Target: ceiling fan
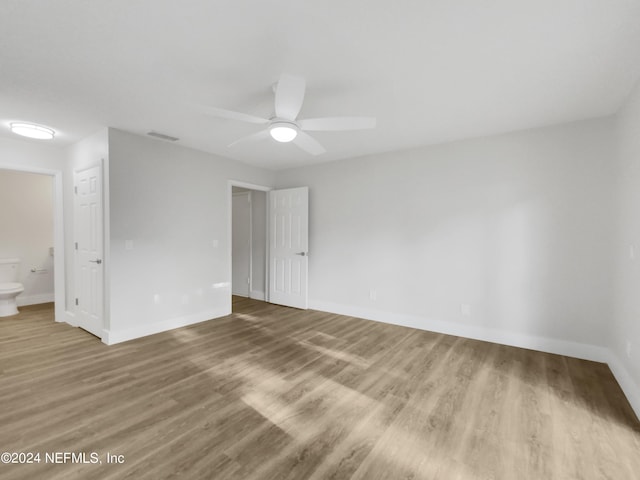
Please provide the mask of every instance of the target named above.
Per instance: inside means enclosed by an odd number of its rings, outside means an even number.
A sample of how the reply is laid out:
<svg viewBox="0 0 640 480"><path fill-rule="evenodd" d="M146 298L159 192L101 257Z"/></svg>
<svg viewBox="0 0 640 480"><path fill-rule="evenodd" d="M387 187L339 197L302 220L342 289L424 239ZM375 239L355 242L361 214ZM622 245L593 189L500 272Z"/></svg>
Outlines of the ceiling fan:
<svg viewBox="0 0 640 480"><path fill-rule="evenodd" d="M326 152L323 146L306 131L340 131L370 129L376 127L376 117L325 117L321 118L297 119L304 99L306 84L303 78L286 74L282 74L274 88L275 96L275 115L269 119L243 113L212 107L206 108L206 113L220 118L236 120L255 124L266 125L266 128L258 132L235 141L227 146L232 147L240 143L257 141L266 139L270 136L278 142L292 142L305 151L313 155L318 155Z"/></svg>

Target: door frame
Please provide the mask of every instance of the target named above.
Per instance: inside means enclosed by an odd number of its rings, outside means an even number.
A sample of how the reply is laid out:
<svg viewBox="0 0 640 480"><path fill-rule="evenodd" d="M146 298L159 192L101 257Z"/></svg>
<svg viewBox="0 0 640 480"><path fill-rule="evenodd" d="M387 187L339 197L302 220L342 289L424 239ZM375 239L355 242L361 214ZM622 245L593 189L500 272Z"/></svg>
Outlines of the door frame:
<svg viewBox="0 0 640 480"><path fill-rule="evenodd" d="M266 192L268 198L268 192L274 189L271 187L235 180L228 180L227 192L228 212L228 220L227 224L228 231L227 240L228 250L227 254L228 262L229 293L228 302L228 311L232 312L232 276L233 272L232 257L232 214L233 186L237 187ZM269 249L269 223L268 219L269 203L268 199L265 204L267 219L266 223L265 242L266 251L265 260L265 301L269 303L269 257L268 253ZM251 292L251 287L250 285L249 296Z"/></svg>
<svg viewBox="0 0 640 480"><path fill-rule="evenodd" d="M0 163L0 169L14 171L47 175L52 177L53 187L53 212L54 234L53 244L54 250L54 318L56 322L66 322L67 318L66 314L67 310L66 299L65 278L66 274L65 269L65 256L64 221L63 213L64 209L64 201L63 172L59 170L4 163Z"/></svg>

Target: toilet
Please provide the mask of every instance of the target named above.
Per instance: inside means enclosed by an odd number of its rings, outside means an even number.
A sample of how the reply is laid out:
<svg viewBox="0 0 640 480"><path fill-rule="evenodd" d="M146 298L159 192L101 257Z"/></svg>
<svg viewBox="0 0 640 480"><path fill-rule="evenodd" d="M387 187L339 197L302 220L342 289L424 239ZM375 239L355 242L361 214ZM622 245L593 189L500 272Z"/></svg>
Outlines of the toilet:
<svg viewBox="0 0 640 480"><path fill-rule="evenodd" d="M17 296L24 291L24 286L16 281L18 278L20 259L16 258L11 258L7 259L0 259L0 317L4 317L14 315L18 313L16 301Z"/></svg>

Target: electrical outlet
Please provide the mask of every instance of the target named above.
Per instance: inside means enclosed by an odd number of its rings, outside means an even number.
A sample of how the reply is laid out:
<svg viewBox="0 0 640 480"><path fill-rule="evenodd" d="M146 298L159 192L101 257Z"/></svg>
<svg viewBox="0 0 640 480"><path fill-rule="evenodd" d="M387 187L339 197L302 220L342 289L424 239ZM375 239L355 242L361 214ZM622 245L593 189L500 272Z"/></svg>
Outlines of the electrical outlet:
<svg viewBox="0 0 640 480"><path fill-rule="evenodd" d="M629 248L629 254L630 260L635 260L636 257L635 248L632 244Z"/></svg>
<svg viewBox="0 0 640 480"><path fill-rule="evenodd" d="M369 293L369 297L371 301L376 301L377 299L377 291L373 289L371 289Z"/></svg>
<svg viewBox="0 0 640 480"><path fill-rule="evenodd" d="M469 304L463 303L462 305L461 303L460 309L462 316L470 316L471 314L471 307Z"/></svg>
<svg viewBox="0 0 640 480"><path fill-rule="evenodd" d="M629 359L631 356L631 343L632 342L628 341L626 343L626 354Z"/></svg>

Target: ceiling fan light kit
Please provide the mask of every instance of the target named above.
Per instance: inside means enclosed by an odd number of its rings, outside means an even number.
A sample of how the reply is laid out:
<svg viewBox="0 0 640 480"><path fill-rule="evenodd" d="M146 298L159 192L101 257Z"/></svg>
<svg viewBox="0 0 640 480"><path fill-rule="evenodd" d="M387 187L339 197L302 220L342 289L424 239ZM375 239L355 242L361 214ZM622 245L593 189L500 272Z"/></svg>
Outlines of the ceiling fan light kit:
<svg viewBox="0 0 640 480"><path fill-rule="evenodd" d="M253 142L265 139L270 137L281 143L292 142L306 152L312 155L317 155L327 152L320 143L305 131L337 131L358 130L375 128L376 122L375 117L331 117L297 120L304 99L306 84L305 79L286 74L282 74L278 83L274 86L275 98L275 116L269 119L243 113L217 108L207 108L208 113L219 118L241 121L254 124L267 125L266 129L232 142L228 147L232 147L240 143Z"/></svg>
<svg viewBox="0 0 640 480"><path fill-rule="evenodd" d="M294 123L288 122L279 121L275 121L270 124L269 128L269 132L272 138L277 141L283 143L287 143L292 141L296 138L298 131L297 127Z"/></svg>

